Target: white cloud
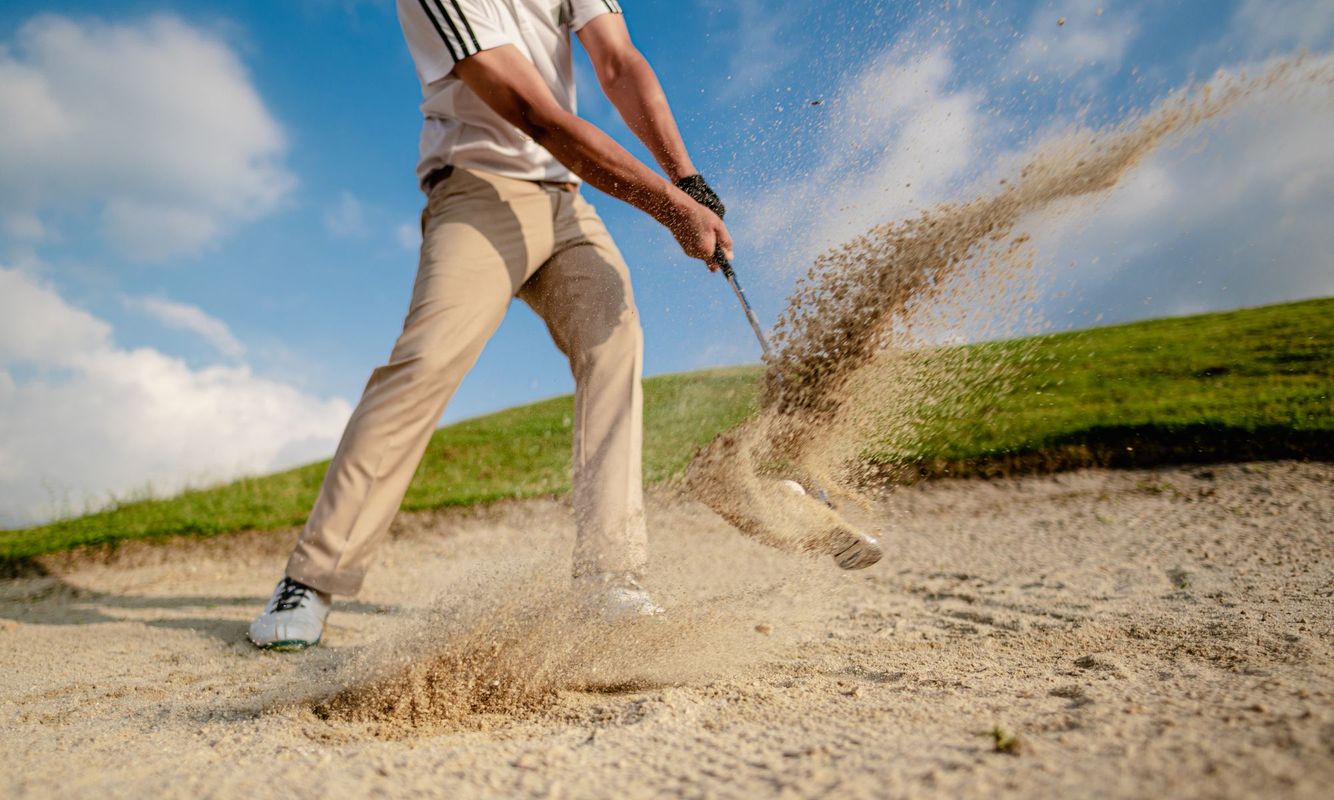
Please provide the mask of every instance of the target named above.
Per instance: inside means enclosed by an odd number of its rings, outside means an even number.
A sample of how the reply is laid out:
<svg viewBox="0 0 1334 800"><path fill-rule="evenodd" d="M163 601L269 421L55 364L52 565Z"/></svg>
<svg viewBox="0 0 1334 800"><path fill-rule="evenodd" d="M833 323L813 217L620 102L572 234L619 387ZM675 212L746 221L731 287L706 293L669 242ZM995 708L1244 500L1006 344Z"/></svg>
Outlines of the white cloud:
<svg viewBox="0 0 1334 800"><path fill-rule="evenodd" d="M235 337L226 323L208 314L196 306L155 296L124 298L129 307L142 311L168 328L194 333L204 339L222 355L235 359L242 357L246 348Z"/></svg>
<svg viewBox="0 0 1334 800"><path fill-rule="evenodd" d="M841 93L825 102L829 117L814 139L820 143L815 157L818 165L795 180L781 180L745 195L755 198L729 218L745 248L769 252L768 263L786 265L789 272L805 268L823 249L859 234L873 225L913 213L927 202L950 196L955 186L977 172L991 123L979 109L983 95L971 89L950 89L955 67L946 48L938 47L923 53L897 48L875 59Z"/></svg>
<svg viewBox="0 0 1334 800"><path fill-rule="evenodd" d="M1118 67L1136 33L1137 23L1135 14L1122 6L1103 8L1101 3L1045 3L1035 11L1023 36L1012 52L1010 69L1019 76L1033 74L1042 77L1068 78L1089 69L1109 70Z"/></svg>
<svg viewBox="0 0 1334 800"><path fill-rule="evenodd" d="M342 191L332 207L327 210L324 216L324 224L329 233L337 237L348 238L358 238L364 236L367 231L365 206L350 192Z"/></svg>
<svg viewBox="0 0 1334 800"><path fill-rule="evenodd" d="M158 493L171 493L183 488L278 469L330 454L352 408L342 399L320 400L283 383L254 375L248 364L193 368L152 348L124 349L114 344L111 325L69 304L51 287L22 272L0 267L0 524L18 525L97 507L110 499L149 488ZM194 323L209 317L193 315Z"/></svg>
<svg viewBox="0 0 1334 800"><path fill-rule="evenodd" d="M39 242L45 239L47 235L46 227L37 215L30 212L19 212L10 214L4 216L2 221L4 234L20 242Z"/></svg>
<svg viewBox="0 0 1334 800"><path fill-rule="evenodd" d="M1068 298L1047 297L1045 313L1059 324L1083 324L1100 313L1110 320L1199 312L1334 294L1334 271L1327 257L1334 244L1334 152L1327 142L1334 127L1334 100L1327 85L1311 84L1299 87L1286 86L1255 96L1227 115L1181 137L1155 152L1106 197L1081 204L1065 217L1034 221L1034 239L1053 279L1074 289Z"/></svg>
<svg viewBox="0 0 1334 800"><path fill-rule="evenodd" d="M150 261L197 253L236 225L272 211L295 183L282 163L286 146L282 129L265 106L236 54L224 41L173 16L157 16L136 24L115 24L43 14L21 26L11 42L0 49L0 183L0 215L23 218L51 211L98 211L106 239L129 257Z"/></svg>
<svg viewBox="0 0 1334 800"><path fill-rule="evenodd" d="M1038 315L1061 327L1083 327L1101 318L1108 321L1222 309L1334 294L1334 272L1327 257L1334 245L1334 150L1328 143L1334 112L1326 65L1325 78L1260 93L1223 118L1169 142L1129 173L1112 193L1075 207L1083 211L1023 221L1043 264L1046 292L1033 306ZM946 48L913 49L910 43L870 61L862 73L824 106L829 116L815 137L814 167L796 170L801 176L740 192L752 200L729 216L745 265L779 267L787 280L805 270L816 256L880 223L910 217L938 203L993 190L995 179L1012 173L1021 154L1002 151L995 144L1024 122L984 111L1005 107L1015 87L991 73L972 72L991 84L969 83ZM1032 141L1063 130L1069 122L1055 121ZM1253 63L1233 69L1256 74L1262 67Z"/></svg>
<svg viewBox="0 0 1334 800"><path fill-rule="evenodd" d="M1188 62L1194 71L1206 74L1214 71L1220 62L1234 62L1238 60L1259 61L1274 55L1304 50L1311 52L1327 52L1334 43L1334 4L1324 0L1241 0L1223 35L1204 43L1190 55Z"/></svg>
<svg viewBox="0 0 1334 800"><path fill-rule="evenodd" d="M726 80L717 91L718 100L732 101L761 88L801 56L801 48L797 43L783 41L784 27L792 22L793 9L783 3L765 2L758 0L736 0L725 5L736 13L733 32L728 38L730 56L724 74Z"/></svg>
<svg viewBox="0 0 1334 800"><path fill-rule="evenodd" d="M421 227L420 222L416 220L400 224L395 230L395 237L400 246L409 251L415 252L419 249L421 242Z"/></svg>
<svg viewBox="0 0 1334 800"><path fill-rule="evenodd" d="M0 267L0 330L0 369L16 363L42 363L60 367L72 366L78 354L103 348L112 330L108 324L86 312L68 305L56 294L21 271Z"/></svg>
<svg viewBox="0 0 1334 800"><path fill-rule="evenodd" d="M143 202L133 198L110 198L105 205L102 217L102 230L105 237L123 254L134 260L160 263L174 256L194 253L220 235L221 220L209 209L177 207L167 203Z"/></svg>
<svg viewBox="0 0 1334 800"><path fill-rule="evenodd" d="M1290 50L1300 48L1315 48L1327 46L1334 35L1334 4L1326 0L1243 0L1232 21L1231 35L1244 43L1247 55L1255 56L1266 55L1275 50Z"/></svg>

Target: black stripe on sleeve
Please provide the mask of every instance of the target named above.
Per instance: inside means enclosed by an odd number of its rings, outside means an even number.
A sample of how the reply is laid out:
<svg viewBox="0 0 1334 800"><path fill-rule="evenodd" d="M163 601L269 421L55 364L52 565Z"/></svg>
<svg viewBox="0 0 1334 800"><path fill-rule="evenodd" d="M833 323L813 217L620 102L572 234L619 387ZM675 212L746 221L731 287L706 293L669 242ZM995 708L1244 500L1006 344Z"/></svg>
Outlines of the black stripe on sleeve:
<svg viewBox="0 0 1334 800"><path fill-rule="evenodd" d="M481 50L480 44L470 24L467 20L457 0L451 0L451 3L454 7L463 25L466 29L473 43L475 53Z"/></svg>
<svg viewBox="0 0 1334 800"><path fill-rule="evenodd" d="M454 61L457 62L460 58L453 45L449 40L438 22L431 12L427 4L426 0L418 0L423 11L441 38Z"/></svg>
<svg viewBox="0 0 1334 800"><path fill-rule="evenodd" d="M458 43L461 55L456 58L456 62L480 49L480 47L469 52L466 41L460 33L458 28L440 0L433 1Z"/></svg>

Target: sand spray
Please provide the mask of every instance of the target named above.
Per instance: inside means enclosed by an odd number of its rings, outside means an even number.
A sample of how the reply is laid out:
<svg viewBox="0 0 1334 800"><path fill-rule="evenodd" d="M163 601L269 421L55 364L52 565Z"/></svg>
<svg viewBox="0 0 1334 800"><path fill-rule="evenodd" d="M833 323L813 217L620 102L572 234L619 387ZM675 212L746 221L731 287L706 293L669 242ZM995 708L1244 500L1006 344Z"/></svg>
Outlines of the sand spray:
<svg viewBox="0 0 1334 800"><path fill-rule="evenodd" d="M694 458L685 475L687 493L754 538L781 549L815 554L832 552L849 521L817 501L783 490L781 477L814 480L830 491L840 510L868 507L867 489L884 464L871 467L863 456L872 442L880 453L913 455L934 422L963 408L986 424L986 397L1002 395L1031 355L1013 350L940 346L953 330L968 329L980 340L989 333L1036 327L1034 249L1020 222L1060 213L1073 200L1104 194L1162 144L1260 94L1295 86L1329 88L1334 80L1334 62L1327 58L1277 61L1254 76L1222 74L1210 82L1172 94L1145 112L1103 129L1075 129L1039 143L1022 158L1019 171L1000 180L999 189L966 201L938 205L913 218L885 223L820 256L794 290L774 332L757 416L720 436Z"/></svg>

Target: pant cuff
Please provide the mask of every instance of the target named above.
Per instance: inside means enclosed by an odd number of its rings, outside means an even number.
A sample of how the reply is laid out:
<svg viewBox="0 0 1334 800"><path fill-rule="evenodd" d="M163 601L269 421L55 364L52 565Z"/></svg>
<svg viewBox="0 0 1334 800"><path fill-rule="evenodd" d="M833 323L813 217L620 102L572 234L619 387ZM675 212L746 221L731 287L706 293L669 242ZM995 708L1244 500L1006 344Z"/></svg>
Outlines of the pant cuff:
<svg viewBox="0 0 1334 800"><path fill-rule="evenodd" d="M312 568L309 564L301 563L294 557L288 561L285 572L286 576L322 592L333 595L351 596L360 592L365 576L365 571L336 573Z"/></svg>

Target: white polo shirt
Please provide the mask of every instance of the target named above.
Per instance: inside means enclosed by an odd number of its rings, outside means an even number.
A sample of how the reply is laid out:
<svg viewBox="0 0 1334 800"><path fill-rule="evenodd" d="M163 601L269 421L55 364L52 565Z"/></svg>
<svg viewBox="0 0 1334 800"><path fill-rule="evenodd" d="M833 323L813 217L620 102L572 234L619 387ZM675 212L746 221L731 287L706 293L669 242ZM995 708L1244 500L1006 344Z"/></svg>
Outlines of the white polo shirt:
<svg viewBox="0 0 1334 800"><path fill-rule="evenodd" d="M542 147L493 111L482 99L451 72L457 62L480 51L511 44L533 63L560 105L571 113L576 113L576 93L571 56L570 34L604 13L621 13L617 0L397 0L398 16L423 89L423 124L417 173L419 180L443 165L467 167L520 179L565 182L579 181L577 177Z"/></svg>

